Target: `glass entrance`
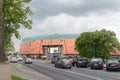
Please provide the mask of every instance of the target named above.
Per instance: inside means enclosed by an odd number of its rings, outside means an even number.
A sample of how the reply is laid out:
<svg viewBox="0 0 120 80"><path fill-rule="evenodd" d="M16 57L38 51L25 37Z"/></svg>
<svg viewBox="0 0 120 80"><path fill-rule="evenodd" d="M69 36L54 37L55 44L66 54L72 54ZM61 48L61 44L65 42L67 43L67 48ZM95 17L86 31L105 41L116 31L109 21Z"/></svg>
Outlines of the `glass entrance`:
<svg viewBox="0 0 120 80"><path fill-rule="evenodd" d="M63 46L61 45L45 45L47 46L43 46L43 51L45 55L47 58L48 59L53 59L54 57L58 57L58 58L62 57L63 51Z"/></svg>

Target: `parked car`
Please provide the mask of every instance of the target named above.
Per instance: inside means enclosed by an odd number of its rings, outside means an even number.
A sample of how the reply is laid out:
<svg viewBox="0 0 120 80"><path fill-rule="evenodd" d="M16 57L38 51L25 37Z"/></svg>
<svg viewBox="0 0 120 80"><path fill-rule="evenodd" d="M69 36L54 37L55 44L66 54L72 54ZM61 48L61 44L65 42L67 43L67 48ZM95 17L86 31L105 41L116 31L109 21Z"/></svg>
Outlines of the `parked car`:
<svg viewBox="0 0 120 80"><path fill-rule="evenodd" d="M118 59L119 64L120 63L120 59Z"/></svg>
<svg viewBox="0 0 120 80"><path fill-rule="evenodd" d="M85 58L80 58L82 59L78 59L76 63L76 67L78 68L79 67L87 67L88 65L88 60Z"/></svg>
<svg viewBox="0 0 120 80"><path fill-rule="evenodd" d="M45 60L47 57L48 56L41 56L41 59Z"/></svg>
<svg viewBox="0 0 120 80"><path fill-rule="evenodd" d="M53 64L58 61L58 58L54 58L51 60L51 64Z"/></svg>
<svg viewBox="0 0 120 80"><path fill-rule="evenodd" d="M118 70L119 72L120 68L120 64L118 60L108 60L106 64L106 71L113 70Z"/></svg>
<svg viewBox="0 0 120 80"><path fill-rule="evenodd" d="M77 62L77 58L75 57L70 57L69 59L71 62L73 67L74 66L75 66Z"/></svg>
<svg viewBox="0 0 120 80"><path fill-rule="evenodd" d="M18 61L22 61L22 57L18 57L17 59Z"/></svg>
<svg viewBox="0 0 120 80"><path fill-rule="evenodd" d="M101 58L92 58L89 64L90 68L93 69L103 69L104 66L103 61Z"/></svg>
<svg viewBox="0 0 120 80"><path fill-rule="evenodd" d="M69 59L64 58L60 58L59 60L54 63L55 67L62 68L67 68L71 69L72 65L72 64Z"/></svg>
<svg viewBox="0 0 120 80"><path fill-rule="evenodd" d="M11 57L10 60L11 63L17 63L18 61L16 57Z"/></svg>
<svg viewBox="0 0 120 80"><path fill-rule="evenodd" d="M25 60L25 64L32 64L32 62L33 62L31 58L26 58Z"/></svg>

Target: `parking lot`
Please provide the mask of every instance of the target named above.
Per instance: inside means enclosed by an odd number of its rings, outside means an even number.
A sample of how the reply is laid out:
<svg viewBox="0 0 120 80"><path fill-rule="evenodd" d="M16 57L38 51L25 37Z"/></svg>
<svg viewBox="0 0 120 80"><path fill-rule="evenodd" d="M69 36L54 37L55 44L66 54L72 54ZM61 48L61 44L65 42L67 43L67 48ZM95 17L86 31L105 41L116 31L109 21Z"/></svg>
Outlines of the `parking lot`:
<svg viewBox="0 0 120 80"><path fill-rule="evenodd" d="M33 61L33 64L23 64L26 66L31 68L36 71L41 73L53 79L54 80L120 80L120 72L118 71L106 71L106 69L104 66L103 70L97 69L90 69L90 67L85 68L81 68L73 67L71 69L67 69L55 68L54 64L50 64L50 61L44 63L44 61L39 61L40 60L36 61Z"/></svg>

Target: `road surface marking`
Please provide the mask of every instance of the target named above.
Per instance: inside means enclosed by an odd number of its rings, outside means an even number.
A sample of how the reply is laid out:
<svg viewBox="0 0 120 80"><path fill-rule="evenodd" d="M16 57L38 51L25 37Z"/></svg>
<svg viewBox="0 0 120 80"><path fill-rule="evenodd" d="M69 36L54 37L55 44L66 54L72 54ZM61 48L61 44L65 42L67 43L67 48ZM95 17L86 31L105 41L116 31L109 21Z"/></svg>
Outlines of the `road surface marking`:
<svg viewBox="0 0 120 80"><path fill-rule="evenodd" d="M66 72L78 75L89 78L97 80L105 80L103 79L102 79L95 77L83 74L75 72L68 71L57 68L56 68L49 66L40 64L40 65L45 66L50 68L55 69Z"/></svg>

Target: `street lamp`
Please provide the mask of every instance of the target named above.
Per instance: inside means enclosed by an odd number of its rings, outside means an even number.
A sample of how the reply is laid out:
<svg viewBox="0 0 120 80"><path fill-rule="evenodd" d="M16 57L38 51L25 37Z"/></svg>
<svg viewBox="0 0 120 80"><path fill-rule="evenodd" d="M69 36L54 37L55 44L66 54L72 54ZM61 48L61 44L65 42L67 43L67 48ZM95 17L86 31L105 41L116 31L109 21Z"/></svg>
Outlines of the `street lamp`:
<svg viewBox="0 0 120 80"><path fill-rule="evenodd" d="M95 59L96 55L96 42L94 42L94 49L93 56Z"/></svg>
<svg viewBox="0 0 120 80"><path fill-rule="evenodd" d="M94 44L93 42L94 49L93 56L95 59L96 55L96 48L97 38L94 38Z"/></svg>

